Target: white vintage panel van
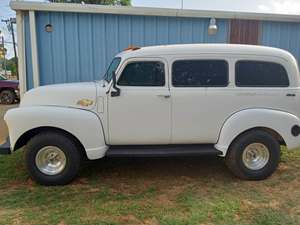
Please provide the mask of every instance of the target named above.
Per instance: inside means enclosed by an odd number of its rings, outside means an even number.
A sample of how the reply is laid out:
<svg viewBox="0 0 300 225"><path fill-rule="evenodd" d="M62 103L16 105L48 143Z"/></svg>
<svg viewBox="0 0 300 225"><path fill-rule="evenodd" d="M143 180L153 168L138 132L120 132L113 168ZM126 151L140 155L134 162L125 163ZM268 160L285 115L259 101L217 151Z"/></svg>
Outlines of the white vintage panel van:
<svg viewBox="0 0 300 225"><path fill-rule="evenodd" d="M276 169L280 159L280 145L284 145L289 149L300 148L300 82L297 62L291 54L282 50L268 47L222 44L191 44L147 47L127 49L116 56L110 65L103 80L92 82L44 86L29 91L24 95L19 108L9 110L4 117L9 129L9 142L1 146L1 153L11 153L25 146L27 167L32 178L42 185L63 185L72 181L78 172L82 160L86 158L92 160L104 157L129 156L179 156L190 155L195 156L209 154L223 157L230 170L238 177L243 179L258 180L268 178Z"/></svg>

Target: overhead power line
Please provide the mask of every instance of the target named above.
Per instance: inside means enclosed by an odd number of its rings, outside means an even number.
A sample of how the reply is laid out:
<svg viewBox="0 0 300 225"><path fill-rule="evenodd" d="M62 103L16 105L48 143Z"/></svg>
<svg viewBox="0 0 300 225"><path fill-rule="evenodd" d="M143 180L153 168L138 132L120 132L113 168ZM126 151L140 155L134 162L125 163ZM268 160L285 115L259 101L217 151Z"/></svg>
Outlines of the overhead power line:
<svg viewBox="0 0 300 225"><path fill-rule="evenodd" d="M18 61L17 56L16 43L15 39L14 24L16 24L16 18L11 18L9 19L1 20L1 21L6 23L8 30L11 34L12 35L12 39L14 52L16 68L16 71L17 79L19 79L18 70Z"/></svg>

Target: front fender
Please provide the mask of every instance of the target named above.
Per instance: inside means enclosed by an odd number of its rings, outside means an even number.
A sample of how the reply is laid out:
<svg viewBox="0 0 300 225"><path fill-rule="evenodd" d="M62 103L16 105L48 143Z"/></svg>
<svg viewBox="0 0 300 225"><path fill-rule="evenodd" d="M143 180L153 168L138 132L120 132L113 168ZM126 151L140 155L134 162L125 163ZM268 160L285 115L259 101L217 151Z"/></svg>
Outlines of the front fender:
<svg viewBox="0 0 300 225"><path fill-rule="evenodd" d="M234 114L226 120L221 130L217 144L216 143L215 148L223 152L223 156L225 156L230 145L235 138L242 133L248 130L255 128L268 128L278 133L284 140L287 145L287 149L292 149L296 148L300 146L300 136L296 137L292 135L291 130L294 125L300 126L300 121L298 117L292 114L285 112L276 110L266 109L246 109L238 112Z"/></svg>
<svg viewBox="0 0 300 225"><path fill-rule="evenodd" d="M95 159L102 158L105 154L108 148L108 147L105 143L104 135L101 122L97 115L90 111L73 108L46 106L34 106L30 107L22 107L9 110L5 115L4 119L8 125L11 149L14 149L16 143L19 138L28 131L41 127L50 127L62 129L70 133L78 139L84 147L88 158L91 159Z"/></svg>

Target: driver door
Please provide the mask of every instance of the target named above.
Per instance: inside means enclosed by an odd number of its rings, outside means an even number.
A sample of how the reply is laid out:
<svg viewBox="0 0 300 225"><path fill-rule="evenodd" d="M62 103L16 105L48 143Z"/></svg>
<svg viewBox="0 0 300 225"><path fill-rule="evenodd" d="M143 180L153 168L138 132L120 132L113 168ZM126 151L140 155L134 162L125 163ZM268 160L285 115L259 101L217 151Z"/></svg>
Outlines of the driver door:
<svg viewBox="0 0 300 225"><path fill-rule="evenodd" d="M166 61L160 58L140 58L138 59L131 59L124 62L117 75L117 87L120 88L120 96L113 96L109 92L108 103L109 137L111 145L134 145L169 144L171 140L171 107L170 92L168 84L168 67ZM110 91L114 91L112 87Z"/></svg>

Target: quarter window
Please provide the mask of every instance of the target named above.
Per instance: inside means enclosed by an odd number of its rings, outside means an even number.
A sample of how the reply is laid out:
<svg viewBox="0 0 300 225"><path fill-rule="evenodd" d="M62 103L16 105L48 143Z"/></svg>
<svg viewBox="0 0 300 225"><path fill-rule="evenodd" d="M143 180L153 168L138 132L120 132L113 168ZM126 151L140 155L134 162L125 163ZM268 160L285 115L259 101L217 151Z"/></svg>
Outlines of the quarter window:
<svg viewBox="0 0 300 225"><path fill-rule="evenodd" d="M127 65L123 71L119 80L118 81L118 85L123 86L164 86L165 84L165 76L164 65L162 62L152 61L148 61L144 62L134 62Z"/></svg>
<svg viewBox="0 0 300 225"><path fill-rule="evenodd" d="M228 63L223 60L182 60L174 62L172 70L172 82L173 86L178 87L224 87L228 85Z"/></svg>
<svg viewBox="0 0 300 225"><path fill-rule="evenodd" d="M236 86L243 87L285 87L289 86L288 74L285 68L281 65L277 63L270 62L256 61L240 61L236 63L236 73L235 78Z"/></svg>

